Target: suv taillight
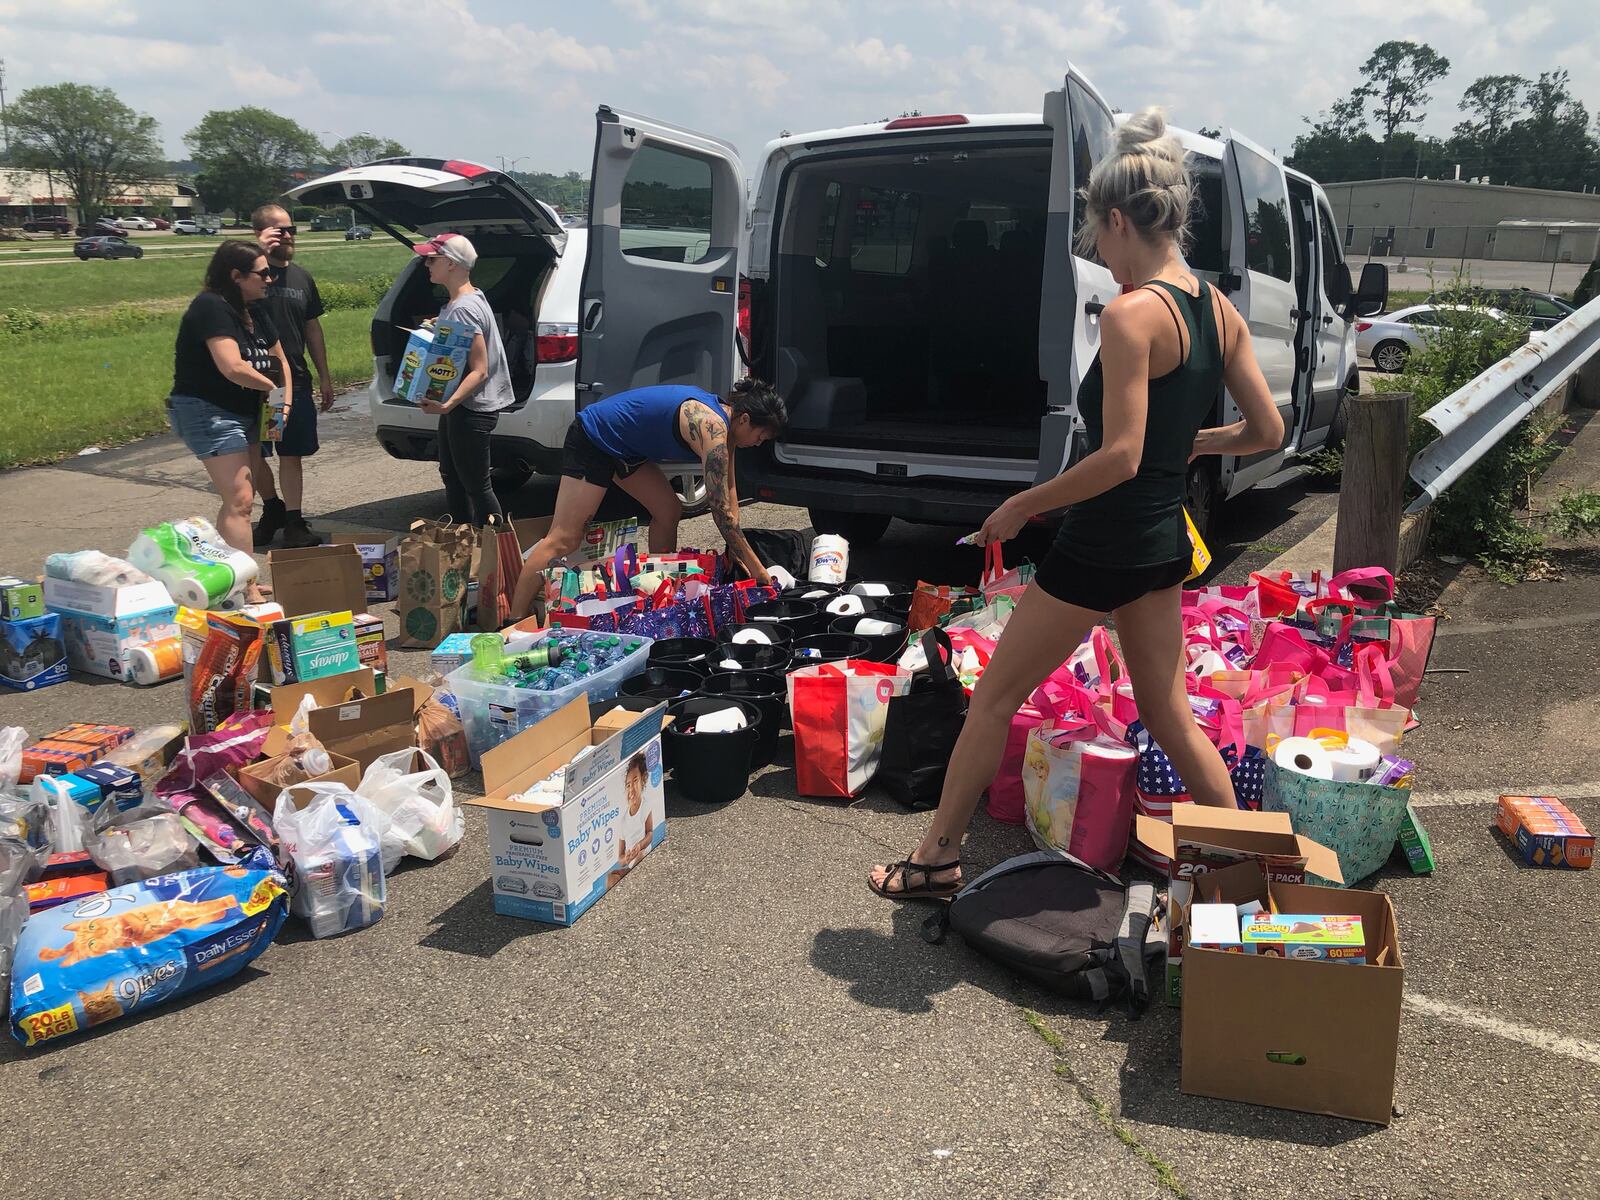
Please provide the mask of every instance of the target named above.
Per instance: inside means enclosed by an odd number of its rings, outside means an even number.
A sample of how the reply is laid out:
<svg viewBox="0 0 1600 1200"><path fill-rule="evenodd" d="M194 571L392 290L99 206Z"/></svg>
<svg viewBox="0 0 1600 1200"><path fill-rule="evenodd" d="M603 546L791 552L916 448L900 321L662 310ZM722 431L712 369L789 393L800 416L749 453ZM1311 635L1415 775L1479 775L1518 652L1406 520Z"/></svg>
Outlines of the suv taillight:
<svg viewBox="0 0 1600 1200"><path fill-rule="evenodd" d="M1356 332L1364 332L1372 327L1372 322L1358 321L1356 325Z"/></svg>
<svg viewBox="0 0 1600 1200"><path fill-rule="evenodd" d="M571 361L577 357L579 327L574 324L550 323L539 323L536 328L536 362L540 364Z"/></svg>

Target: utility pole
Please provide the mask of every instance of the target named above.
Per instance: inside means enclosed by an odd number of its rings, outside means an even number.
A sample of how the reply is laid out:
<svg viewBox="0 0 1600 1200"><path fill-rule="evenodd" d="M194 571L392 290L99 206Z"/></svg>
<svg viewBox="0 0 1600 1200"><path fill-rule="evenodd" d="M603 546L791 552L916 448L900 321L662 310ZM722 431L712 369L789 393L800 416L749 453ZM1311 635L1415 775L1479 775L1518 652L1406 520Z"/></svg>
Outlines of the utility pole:
<svg viewBox="0 0 1600 1200"><path fill-rule="evenodd" d="M1405 234L1405 240L1409 240L1414 211L1414 207L1418 180L1420 176L1421 145L1419 139L1417 146L1417 153L1414 171L1413 186L1411 190ZM1399 266L1403 269L1406 265L1406 249L1403 243Z"/></svg>
<svg viewBox="0 0 1600 1200"><path fill-rule="evenodd" d="M9 131L9 125L6 113L5 92L5 61L0 58L0 138L3 138L4 146L4 155L8 161L10 156Z"/></svg>

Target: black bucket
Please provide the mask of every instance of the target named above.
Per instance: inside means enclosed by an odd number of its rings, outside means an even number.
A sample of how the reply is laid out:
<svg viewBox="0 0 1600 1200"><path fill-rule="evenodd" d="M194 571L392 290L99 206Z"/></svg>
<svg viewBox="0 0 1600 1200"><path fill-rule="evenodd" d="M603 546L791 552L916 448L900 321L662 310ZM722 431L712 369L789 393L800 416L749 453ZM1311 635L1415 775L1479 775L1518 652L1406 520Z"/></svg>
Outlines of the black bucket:
<svg viewBox="0 0 1600 1200"><path fill-rule="evenodd" d="M674 721L662 731L664 764L672 771L678 788L686 798L708 804L723 804L738 798L747 790L760 734L761 712L756 705L732 696L702 696L698 695L673 702L666 713ZM679 726L707 712L726 708L732 705L745 710L746 728L730 732L701 734L680 732Z"/></svg>
<svg viewBox="0 0 1600 1200"><path fill-rule="evenodd" d="M865 657L872 661L884 663L896 663L907 647L908 636L903 618L896 619L893 614L870 612L864 614L837 617L830 627L830 633L851 635L868 642L871 648ZM897 629L889 633L873 634L857 632L856 625L865 620L896 621Z"/></svg>
<svg viewBox="0 0 1600 1200"><path fill-rule="evenodd" d="M717 654L706 661L711 674L740 670L773 671L783 674L789 670L793 651L791 642L785 642L767 645L743 643L739 644L725 644L719 647ZM738 669L722 665L728 661L739 663Z"/></svg>
<svg viewBox="0 0 1600 1200"><path fill-rule="evenodd" d="M757 707L761 716L753 767L765 766L774 761L787 708L787 687L783 674L773 671L717 672L708 677L698 694L702 696L733 697Z"/></svg>
<svg viewBox="0 0 1600 1200"><path fill-rule="evenodd" d="M692 665L703 671L710 669L704 661L717 650L716 641L703 638L681 637L655 640L650 648L648 660L651 665L678 667Z"/></svg>
<svg viewBox="0 0 1600 1200"><path fill-rule="evenodd" d="M590 703L590 719L591 725L607 714L620 707L630 712L645 712L659 705L665 697L620 695L610 700L594 701ZM676 692L672 698L677 698Z"/></svg>
<svg viewBox="0 0 1600 1200"><path fill-rule="evenodd" d="M857 580L844 588L842 594L859 595L867 611L872 612L884 607L886 601L900 595L909 595L912 589L904 582L881 580ZM870 585L887 588L887 595L866 595L856 589Z"/></svg>
<svg viewBox="0 0 1600 1200"><path fill-rule="evenodd" d="M791 669L850 659L866 659L871 648L867 639L851 634L829 632L796 639Z"/></svg>
<svg viewBox="0 0 1600 1200"><path fill-rule="evenodd" d="M792 636L797 638L821 631L824 626L822 605L806 601L780 599L751 605L745 611L746 620L751 623L775 623L788 629Z"/></svg>
<svg viewBox="0 0 1600 1200"><path fill-rule="evenodd" d="M623 681L619 687L619 697L648 699L655 703L665 700L675 700L686 694L696 692L704 681L705 672L688 666L665 666L647 665L642 672Z"/></svg>
<svg viewBox="0 0 1600 1200"><path fill-rule="evenodd" d="M809 583L803 580L798 582L792 587L780 591L778 599L788 601L797 601L814 604L820 607L841 591L840 585L816 583Z"/></svg>
<svg viewBox="0 0 1600 1200"><path fill-rule="evenodd" d="M908 617L915 595L914 591L891 593L889 596L876 598L877 611L892 614L902 619Z"/></svg>
<svg viewBox="0 0 1600 1200"><path fill-rule="evenodd" d="M759 631L767 636L771 645L791 646L795 635L789 627L777 622L763 622L748 621L726 625L718 634L718 640L725 646L731 644L753 644L758 645L762 643L738 643L735 636L741 631L753 629Z"/></svg>

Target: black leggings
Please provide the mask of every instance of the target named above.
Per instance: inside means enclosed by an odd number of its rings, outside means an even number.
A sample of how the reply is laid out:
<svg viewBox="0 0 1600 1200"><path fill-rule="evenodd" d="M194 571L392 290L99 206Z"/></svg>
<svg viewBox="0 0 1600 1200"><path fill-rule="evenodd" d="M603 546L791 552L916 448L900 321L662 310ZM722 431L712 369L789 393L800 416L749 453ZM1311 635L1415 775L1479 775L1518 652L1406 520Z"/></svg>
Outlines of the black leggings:
<svg viewBox="0 0 1600 1200"><path fill-rule="evenodd" d="M449 513L455 520L482 527L490 516L502 516L501 506L491 486L490 459L491 436L497 424L499 412L479 412L459 404L440 418L438 443L439 471L445 488Z"/></svg>

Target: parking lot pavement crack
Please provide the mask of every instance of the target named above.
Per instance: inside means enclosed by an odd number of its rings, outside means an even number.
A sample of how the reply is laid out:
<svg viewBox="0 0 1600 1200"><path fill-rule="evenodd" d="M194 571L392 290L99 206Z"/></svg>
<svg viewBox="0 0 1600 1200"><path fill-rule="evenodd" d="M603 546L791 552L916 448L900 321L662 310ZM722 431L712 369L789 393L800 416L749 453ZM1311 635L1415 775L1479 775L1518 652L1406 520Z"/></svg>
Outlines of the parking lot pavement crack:
<svg viewBox="0 0 1600 1200"><path fill-rule="evenodd" d="M896 854L901 853L897 847L879 838L850 822L831 819L823 815L813 806L791 803L784 805L790 810L811 820L815 823L844 829L880 848Z"/></svg>
<svg viewBox="0 0 1600 1200"><path fill-rule="evenodd" d="M1051 1049L1055 1057L1054 1072L1092 1112L1101 1125L1151 1171L1159 1185L1176 1197L1185 1198L1189 1195L1178 1178L1175 1169L1144 1145L1137 1135L1120 1122L1109 1104L1098 1096L1085 1080L1074 1070L1068 1059L1066 1044L1061 1035L1036 1011L1023 1007L1018 1009L1026 1022Z"/></svg>

